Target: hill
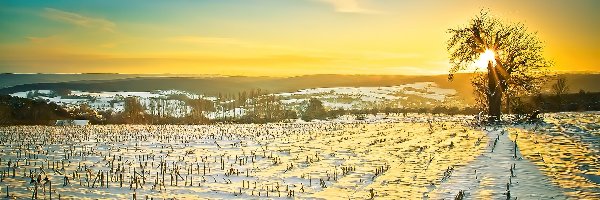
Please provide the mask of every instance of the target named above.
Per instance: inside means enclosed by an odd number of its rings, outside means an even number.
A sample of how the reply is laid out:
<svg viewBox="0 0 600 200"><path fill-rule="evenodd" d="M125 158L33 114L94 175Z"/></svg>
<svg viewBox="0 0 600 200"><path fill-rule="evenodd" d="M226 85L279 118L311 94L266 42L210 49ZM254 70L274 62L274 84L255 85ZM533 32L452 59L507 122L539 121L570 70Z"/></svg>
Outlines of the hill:
<svg viewBox="0 0 600 200"><path fill-rule="evenodd" d="M142 91L165 90L175 89L200 94L215 95L219 93L235 93L252 89L260 89L272 92L293 92L301 89L323 87L359 87L390 86L418 82L433 82L444 88L455 89L460 93L470 93L470 87L468 83L468 74L458 75L454 82L448 82L446 75L422 76L380 75L311 75L291 77L244 77L240 76L226 77L131 77L116 75L79 77L84 75L56 75L68 81L60 82L56 77L52 79L50 75L42 75L44 78L36 78L40 82L11 86L0 89L0 95L33 90L69 90L92 91ZM4 77L16 76L32 80L36 79L22 74L3 74ZM97 78L95 79L81 80L84 78ZM52 80L51 82L42 82L47 80ZM29 76L36 76L34 73Z"/></svg>
<svg viewBox="0 0 600 200"><path fill-rule="evenodd" d="M331 74L319 75L310 75L290 77L246 77L242 76L216 77L198 77L187 75L134 75L112 74L0 74L0 86L6 86L0 89L0 94L9 94L26 91L37 90L54 90L105 91L143 91L166 90L179 90L199 94L203 94L215 96L219 93L228 94L234 94L252 89L259 89L274 93L289 92L310 88L345 87L365 87L390 86L420 82L432 82L445 89L453 89L457 91L458 97L468 103L472 102L472 88L470 84L470 78L473 74L458 74L452 82L448 81L446 75L417 76L397 75L335 75ZM567 78L572 94L582 90L589 92L600 92L600 87L597 86L597 80L600 80L600 74L562 74ZM549 86L554 82L550 81L547 85L545 91L549 92Z"/></svg>

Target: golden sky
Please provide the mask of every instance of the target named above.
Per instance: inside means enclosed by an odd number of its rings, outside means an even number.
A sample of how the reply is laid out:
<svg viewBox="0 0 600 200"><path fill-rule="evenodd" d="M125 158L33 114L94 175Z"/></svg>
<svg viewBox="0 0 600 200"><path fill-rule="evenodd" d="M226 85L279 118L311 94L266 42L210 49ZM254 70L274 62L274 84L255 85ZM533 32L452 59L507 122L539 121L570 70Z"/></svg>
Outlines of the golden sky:
<svg viewBox="0 0 600 200"><path fill-rule="evenodd" d="M482 9L489 9L491 13L506 20L524 23L532 31L537 31L540 39L546 43L545 55L555 62L554 70L600 72L600 66L596 60L600 52L600 29L598 25L600 1L588 0L517 0L503 1L481 0L436 0L410 1L388 0L228 0L168 1L0 1L0 73L148 73L288 76L306 74L446 74L449 68L445 42L449 37L446 29L465 24Z"/></svg>

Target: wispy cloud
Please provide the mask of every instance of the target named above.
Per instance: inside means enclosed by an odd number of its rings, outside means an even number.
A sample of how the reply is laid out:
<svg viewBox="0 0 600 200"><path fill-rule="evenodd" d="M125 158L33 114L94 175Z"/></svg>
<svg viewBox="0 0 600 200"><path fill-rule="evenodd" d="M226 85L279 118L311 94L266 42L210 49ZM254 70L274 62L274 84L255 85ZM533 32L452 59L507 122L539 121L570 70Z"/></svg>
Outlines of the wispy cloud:
<svg viewBox="0 0 600 200"><path fill-rule="evenodd" d="M33 43L43 43L56 41L60 38L58 36L54 35L51 36L43 37L30 36L24 37L28 40Z"/></svg>
<svg viewBox="0 0 600 200"><path fill-rule="evenodd" d="M366 58L375 59L387 59L389 60L394 59L413 59L421 57L421 55L417 53L404 53L396 52L376 51L369 51L365 52L362 52L361 55L362 56Z"/></svg>
<svg viewBox="0 0 600 200"><path fill-rule="evenodd" d="M247 48L254 49L267 49L280 51L293 52L302 52L311 51L310 49L293 47L284 46L268 44L236 38L222 37L207 36L189 35L180 35L166 38L166 41L175 43L197 45L214 45L231 46Z"/></svg>
<svg viewBox="0 0 600 200"><path fill-rule="evenodd" d="M191 36L176 36L174 37L168 38L169 41L176 42L186 43L207 44L223 44L240 45L244 45L249 43L247 42L241 41L237 39L232 38L220 37L213 37Z"/></svg>
<svg viewBox="0 0 600 200"><path fill-rule="evenodd" d="M57 9L51 8L45 8L43 16L50 19L88 28L93 28L98 29L109 32L114 32L117 25L113 22L102 18L95 18L82 15L77 13L65 11Z"/></svg>
<svg viewBox="0 0 600 200"><path fill-rule="evenodd" d="M370 13L370 14L374 13L378 13L378 11L369 9L365 7L359 2L362 0L318 0L318 1L329 4L334 8L336 12L349 13Z"/></svg>
<svg viewBox="0 0 600 200"><path fill-rule="evenodd" d="M434 75L445 74L448 72L443 69L433 67L413 66L391 66L387 67L383 67L381 68L379 73L384 72L386 72L392 74L414 75Z"/></svg>

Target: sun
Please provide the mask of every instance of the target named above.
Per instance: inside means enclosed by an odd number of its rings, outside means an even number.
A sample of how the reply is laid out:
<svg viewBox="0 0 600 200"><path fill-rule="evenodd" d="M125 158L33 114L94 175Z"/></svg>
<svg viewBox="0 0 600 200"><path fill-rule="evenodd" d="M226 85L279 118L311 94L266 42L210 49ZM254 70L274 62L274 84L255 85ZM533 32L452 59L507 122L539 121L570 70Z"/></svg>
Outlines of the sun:
<svg viewBox="0 0 600 200"><path fill-rule="evenodd" d="M495 63L495 57L496 55L494 51L489 49L487 49L481 54L480 55L479 59L474 63L473 67L475 70L476 71L481 70L485 70L487 67L489 61L491 61L494 65Z"/></svg>

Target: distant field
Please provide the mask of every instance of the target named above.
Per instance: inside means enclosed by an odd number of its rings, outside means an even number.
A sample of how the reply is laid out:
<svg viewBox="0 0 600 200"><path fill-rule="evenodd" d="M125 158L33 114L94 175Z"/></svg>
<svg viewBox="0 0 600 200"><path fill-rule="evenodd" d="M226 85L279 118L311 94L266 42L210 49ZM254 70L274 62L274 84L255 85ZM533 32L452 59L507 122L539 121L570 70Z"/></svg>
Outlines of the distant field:
<svg viewBox="0 0 600 200"><path fill-rule="evenodd" d="M352 110L369 109L379 107L429 108L435 106L451 106L460 107L466 105L457 97L455 89L444 89L432 82L416 82L416 83L385 87L337 87L304 89L293 92L275 93L276 97L281 100L282 105L287 109L300 111L302 106L306 105L311 98L315 98L324 102L324 107L330 110L339 109ZM192 107L187 104L186 99L205 99L211 101L216 101L218 96L208 96L192 94L184 91L172 90L160 90L148 92L96 92L72 91L68 94L60 94L52 90L34 90L30 91L17 92L10 95L23 98L40 99L52 102L70 109L74 109L84 104L97 111L104 111L123 112L125 97L137 97L147 113L155 113L154 106L159 104L166 107L174 117L182 117L190 114ZM234 117L239 114L243 115L249 109L238 102L236 107L230 107L226 109L218 109L213 112L205 113L206 117L213 119L220 116ZM177 95L180 98L172 98Z"/></svg>
<svg viewBox="0 0 600 200"><path fill-rule="evenodd" d="M214 96L219 93L232 94L253 89L261 89L270 93L293 92L304 89L317 88L340 87L383 87L424 82L432 82L444 89L454 89L457 93L457 97L466 103L473 103L472 88L470 84L470 74L458 74L452 82L447 81L447 75L419 76L381 75L311 75L279 78L275 77L216 77L185 75L132 75L110 74L0 74L0 94L9 94L34 90L67 90L90 91L119 91L142 92L158 90L177 90ZM570 87L570 92L576 93L582 90L589 92L600 92L596 82L600 79L600 74L565 74ZM548 92L553 81L549 81L544 91Z"/></svg>

